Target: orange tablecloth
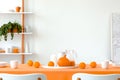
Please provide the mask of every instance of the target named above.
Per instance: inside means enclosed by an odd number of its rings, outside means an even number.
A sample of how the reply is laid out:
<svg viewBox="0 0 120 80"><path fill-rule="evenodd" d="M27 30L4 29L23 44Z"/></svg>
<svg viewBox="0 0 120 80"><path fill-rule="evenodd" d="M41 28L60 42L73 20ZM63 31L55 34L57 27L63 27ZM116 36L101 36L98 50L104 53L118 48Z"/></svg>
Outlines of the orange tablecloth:
<svg viewBox="0 0 120 80"><path fill-rule="evenodd" d="M100 65L99 65L95 68L91 68L88 66L87 65L86 69L75 68L73 69L52 69L38 68L31 67L25 64L20 64L17 69L12 69L8 66L4 68L0 68L0 73L4 73L17 74L21 74L36 73L43 73L47 76L47 80L71 80L73 74L76 73L80 72L81 73L99 74L120 74L120 67L112 67L110 64L108 69L101 69Z"/></svg>

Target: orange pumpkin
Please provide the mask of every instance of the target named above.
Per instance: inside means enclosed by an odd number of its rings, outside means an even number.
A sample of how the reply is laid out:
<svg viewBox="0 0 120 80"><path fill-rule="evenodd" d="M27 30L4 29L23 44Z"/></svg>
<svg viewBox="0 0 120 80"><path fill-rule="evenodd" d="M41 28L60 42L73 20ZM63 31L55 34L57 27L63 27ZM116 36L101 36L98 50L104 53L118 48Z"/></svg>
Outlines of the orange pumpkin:
<svg viewBox="0 0 120 80"><path fill-rule="evenodd" d="M71 63L70 62L68 58L67 59L65 54L63 57L59 58L58 62L56 63L60 66L70 66Z"/></svg>

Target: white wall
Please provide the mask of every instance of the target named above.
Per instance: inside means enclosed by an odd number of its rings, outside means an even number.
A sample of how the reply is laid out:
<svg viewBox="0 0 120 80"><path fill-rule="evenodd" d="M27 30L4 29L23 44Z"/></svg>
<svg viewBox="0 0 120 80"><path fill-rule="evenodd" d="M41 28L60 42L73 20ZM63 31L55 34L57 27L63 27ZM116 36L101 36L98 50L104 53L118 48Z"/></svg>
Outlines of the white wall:
<svg viewBox="0 0 120 80"><path fill-rule="evenodd" d="M25 2L29 5L26 5L26 10L30 10L33 11L34 15L34 16L30 17L33 19L28 23L32 24L33 30L33 41L30 43L33 44L33 52L35 53L34 58L35 56L34 60L38 60L42 63L47 63L51 54L56 54L65 49L74 49L77 51L78 57L78 62L83 61L89 62L94 60L98 62L100 62L107 59L110 59L110 23L111 13L114 12L120 12L120 4L119 6L120 0L29 0L27 3L27 1Z"/></svg>
<svg viewBox="0 0 120 80"><path fill-rule="evenodd" d="M32 56L27 56L26 60L31 59L35 60L39 60L42 64L46 64L48 62L50 54L56 54L66 49L74 49L77 51L78 57L78 62L83 61L89 62L94 60L95 61L100 62L107 59L110 59L110 21L111 13L114 12L120 12L120 0L25 0L25 10L28 11L32 11L34 15L28 16L26 18L26 25L30 27L32 27L33 32L32 37L30 41L30 44L33 54Z"/></svg>

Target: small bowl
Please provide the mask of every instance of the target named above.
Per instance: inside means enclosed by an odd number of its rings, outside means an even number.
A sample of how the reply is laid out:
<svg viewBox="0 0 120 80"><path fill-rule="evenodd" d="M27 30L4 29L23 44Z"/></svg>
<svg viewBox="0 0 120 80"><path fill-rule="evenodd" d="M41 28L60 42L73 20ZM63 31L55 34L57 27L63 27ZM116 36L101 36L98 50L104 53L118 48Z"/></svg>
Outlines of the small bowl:
<svg viewBox="0 0 120 80"><path fill-rule="evenodd" d="M7 62L0 62L0 67L4 67L7 66Z"/></svg>

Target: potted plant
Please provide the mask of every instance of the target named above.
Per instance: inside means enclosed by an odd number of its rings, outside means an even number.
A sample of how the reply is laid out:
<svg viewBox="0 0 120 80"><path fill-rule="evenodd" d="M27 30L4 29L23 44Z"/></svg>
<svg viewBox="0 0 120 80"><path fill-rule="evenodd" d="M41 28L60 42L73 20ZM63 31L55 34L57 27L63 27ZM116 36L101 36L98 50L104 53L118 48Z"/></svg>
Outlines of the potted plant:
<svg viewBox="0 0 120 80"><path fill-rule="evenodd" d="M4 36L4 40L7 41L8 32L9 33L11 33L11 40L13 40L14 35L14 31L18 32L16 33L21 33L22 31L22 27L19 23L15 22L9 22L5 24L3 24L0 28L0 39L3 35Z"/></svg>

